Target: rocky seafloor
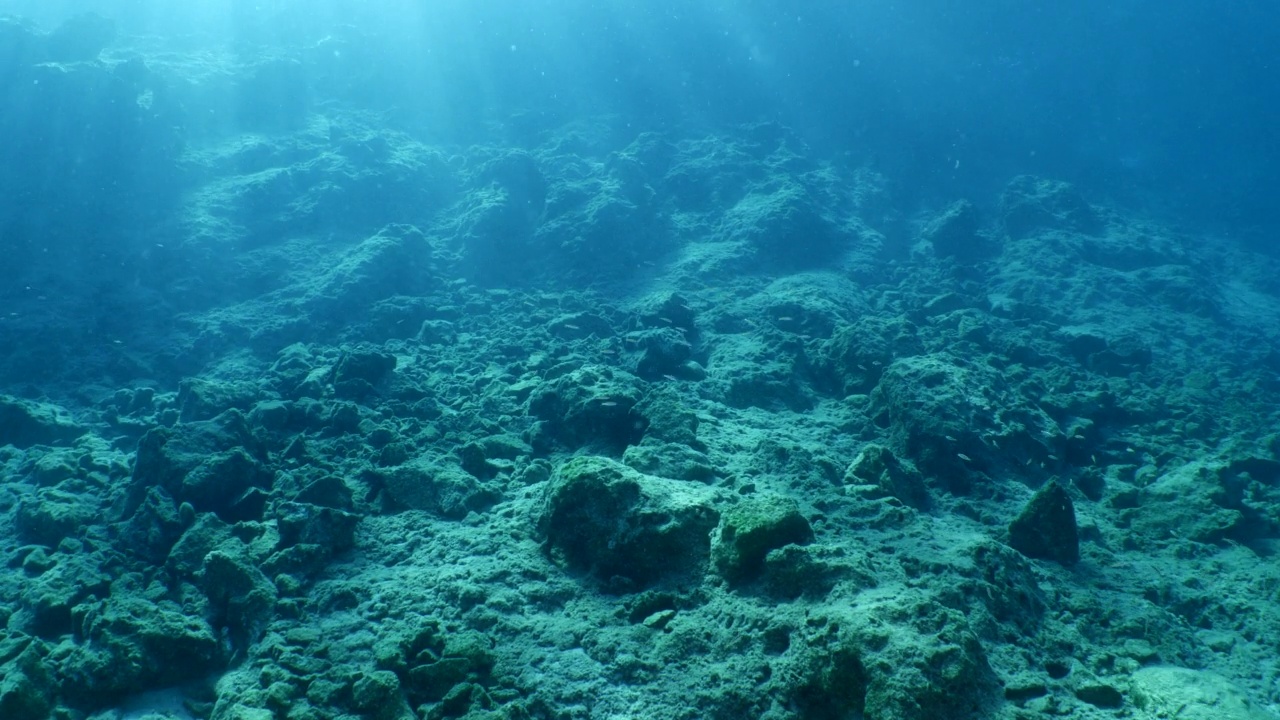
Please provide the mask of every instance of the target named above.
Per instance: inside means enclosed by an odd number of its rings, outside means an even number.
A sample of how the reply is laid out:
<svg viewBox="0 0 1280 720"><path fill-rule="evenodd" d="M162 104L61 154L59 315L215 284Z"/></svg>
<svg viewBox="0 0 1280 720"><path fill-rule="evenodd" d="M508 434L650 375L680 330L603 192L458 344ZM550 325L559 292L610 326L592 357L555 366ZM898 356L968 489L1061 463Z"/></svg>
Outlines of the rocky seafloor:
<svg viewBox="0 0 1280 720"><path fill-rule="evenodd" d="M58 293L9 301L0 362L0 718L408 719L413 718L650 719L1165 718L1255 720L1280 717L1280 264L1049 178L1015 176L997 197L958 198L917 214L897 205L893 177L813 156L784 128L769 123L698 136L610 131L607 117L546 131L537 142L440 148L351 112L328 111L287 132L247 134L173 149L177 171L192 188L128 261L128 282L102 297L81 271ZM23 281L56 277L61 259L31 257Z"/></svg>

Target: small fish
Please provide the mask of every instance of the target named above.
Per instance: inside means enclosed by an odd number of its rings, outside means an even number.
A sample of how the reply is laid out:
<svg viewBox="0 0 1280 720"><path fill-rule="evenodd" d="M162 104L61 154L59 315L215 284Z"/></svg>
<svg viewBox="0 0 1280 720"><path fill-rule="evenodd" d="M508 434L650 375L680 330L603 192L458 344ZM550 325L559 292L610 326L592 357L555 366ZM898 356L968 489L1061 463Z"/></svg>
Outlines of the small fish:
<svg viewBox="0 0 1280 720"><path fill-rule="evenodd" d="M963 453L957 453L956 456L960 459L966 462L972 462L972 458Z"/></svg>

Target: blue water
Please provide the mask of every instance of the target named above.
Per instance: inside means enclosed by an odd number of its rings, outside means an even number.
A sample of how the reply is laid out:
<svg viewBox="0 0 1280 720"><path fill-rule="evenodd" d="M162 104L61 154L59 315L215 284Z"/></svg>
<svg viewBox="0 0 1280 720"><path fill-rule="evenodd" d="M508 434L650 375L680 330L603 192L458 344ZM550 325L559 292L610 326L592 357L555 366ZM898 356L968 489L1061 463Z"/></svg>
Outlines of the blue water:
<svg viewBox="0 0 1280 720"><path fill-rule="evenodd" d="M1269 1L1165 1L384 0L0 0L0 719L266 718L807 719L1106 717L1280 718L1280 257L1275 199L1280 192L1280 16Z"/></svg>

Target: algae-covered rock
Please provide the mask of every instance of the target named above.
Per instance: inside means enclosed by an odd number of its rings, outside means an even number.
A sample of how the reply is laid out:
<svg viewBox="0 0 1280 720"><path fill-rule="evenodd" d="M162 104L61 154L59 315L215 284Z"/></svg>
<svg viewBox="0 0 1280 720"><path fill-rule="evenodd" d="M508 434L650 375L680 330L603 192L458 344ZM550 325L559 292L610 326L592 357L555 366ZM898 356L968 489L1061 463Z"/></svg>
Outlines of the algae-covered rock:
<svg viewBox="0 0 1280 720"><path fill-rule="evenodd" d="M108 564L105 557L83 552L74 554L56 553L52 556L54 564L36 577L27 579L22 594L22 612L9 620L9 628L16 629L20 627L29 632L46 637L54 637L72 632L73 626L73 608L84 601L107 596L111 577L101 566Z"/></svg>
<svg viewBox="0 0 1280 720"><path fill-rule="evenodd" d="M686 445L674 443L651 442L647 439L639 445L630 447L623 455L622 461L627 465L643 473L671 478L699 482L709 482L715 479L717 472L710 459L704 454Z"/></svg>
<svg viewBox="0 0 1280 720"><path fill-rule="evenodd" d="M1176 466L1161 474L1138 494L1139 507L1126 511L1136 535L1152 540L1162 540L1176 536L1203 543L1219 543L1229 540L1246 541L1269 533L1270 523L1265 515L1266 505L1255 498L1251 501L1246 500L1250 494L1262 495L1265 485L1249 490L1254 480L1237 465L1214 459L1203 459Z"/></svg>
<svg viewBox="0 0 1280 720"><path fill-rule="evenodd" d="M300 543L321 545L333 553L341 553L353 545L355 528L360 519L358 515L340 510L307 503L287 502L279 505L276 509L280 545L283 547Z"/></svg>
<svg viewBox="0 0 1280 720"><path fill-rule="evenodd" d="M777 182L747 194L725 212L721 231L724 236L746 241L759 263L772 269L805 269L831 262L850 244L851 238L834 215L829 213L803 183L787 178L779 178Z"/></svg>
<svg viewBox="0 0 1280 720"><path fill-rule="evenodd" d="M0 718L47 718L57 695L57 685L47 661L48 649L43 643L24 638L20 640L11 640L0 644L0 655L6 658L0 678Z"/></svg>
<svg viewBox="0 0 1280 720"><path fill-rule="evenodd" d="M569 372L545 384L532 393L528 405L529 414L540 422L533 443L536 450L546 452L555 444L573 449L592 448L614 455L644 437L648 422L637 407L643 395L642 384L635 376L617 368L592 365Z"/></svg>
<svg viewBox="0 0 1280 720"><path fill-rule="evenodd" d="M644 586L664 580L675 580L702 571L709 555L709 534L718 517L711 503L712 491L701 486L642 474L617 462L601 457L578 457L562 465L548 483L539 523L548 553L571 569L586 572L618 589Z"/></svg>
<svg viewBox="0 0 1280 720"><path fill-rule="evenodd" d="M961 358L944 352L895 359L885 370L871 396L871 410L877 422L888 428L889 447L900 457L910 460L924 475L955 494L967 494L977 484L994 476L1002 469L1016 469L1021 474L1043 474L1064 455L1065 438L1056 422L1042 409L1018 397L1017 391L1000 371L988 363Z"/></svg>
<svg viewBox="0 0 1280 720"><path fill-rule="evenodd" d="M854 642L861 648L867 688L865 714L866 718L929 718L933 720L963 720L985 716L983 710L990 707L997 697L999 683L989 664L982 644L962 611L947 607L924 594L896 589L867 599L853 610L848 621L852 626Z"/></svg>
<svg viewBox="0 0 1280 720"><path fill-rule="evenodd" d="M1069 566L1079 561L1079 540L1073 502L1064 488L1055 481L1050 481L1035 494L1009 528L1010 545L1027 557L1050 560Z"/></svg>
<svg viewBox="0 0 1280 720"><path fill-rule="evenodd" d="M720 338L713 347L708 361L709 383L725 404L735 408L759 408L774 411L785 408L797 412L807 411L813 407L815 399L811 390L802 380L805 374L804 361L787 348L780 336L766 337L727 335Z"/></svg>
<svg viewBox="0 0 1280 720"><path fill-rule="evenodd" d="M814 539L813 531L793 499L779 497L748 498L725 512L714 535L712 558L717 571L733 584L748 582L758 577L763 569L765 558L769 551L791 544L807 544Z"/></svg>
<svg viewBox="0 0 1280 720"><path fill-rule="evenodd" d="M19 503L15 517L15 523L18 534L25 541L54 547L64 538L78 536L83 527L98 518L99 508L92 498L54 488L41 488L33 495Z"/></svg>
<svg viewBox="0 0 1280 720"><path fill-rule="evenodd" d="M851 323L838 325L829 337L820 343L811 360L815 382L825 391L841 397L866 394L874 388L884 370L895 358L919 354L922 350L918 327L905 317L885 317L868 314Z"/></svg>
<svg viewBox="0 0 1280 720"><path fill-rule="evenodd" d="M449 519L461 519L470 512L483 510L497 501L499 494L494 488L482 482L453 461L444 457L422 456L392 468L380 469L372 473L385 490L393 506L425 511Z"/></svg>
<svg viewBox="0 0 1280 720"><path fill-rule="evenodd" d="M935 252L942 257L953 257L962 262L980 260L988 256L995 249L988 239L979 234L981 219L974 204L966 200L960 200L953 203L926 223L921 232L921 238L932 244Z"/></svg>
<svg viewBox="0 0 1280 720"><path fill-rule="evenodd" d="M642 355L636 366L636 374L644 379L655 380L666 376L679 377L697 377L702 369L692 362L693 356L693 347L683 332L673 328L658 328L633 336L642 351Z"/></svg>
<svg viewBox="0 0 1280 720"><path fill-rule="evenodd" d="M220 623L227 627L232 642L242 649L260 637L270 619L277 596L277 590L260 569L252 564L246 556L216 549L204 558L202 573L202 586Z"/></svg>
<svg viewBox="0 0 1280 720"><path fill-rule="evenodd" d="M1204 670L1167 666L1153 666L1137 670L1131 678L1131 694L1134 705L1152 717L1175 717L1181 720L1275 720L1276 715L1250 701L1248 694L1224 677Z"/></svg>
<svg viewBox="0 0 1280 720"><path fill-rule="evenodd" d="M1065 231L1089 234L1099 232L1104 226L1097 213L1072 185L1065 182L1024 175L1013 178L1001 195L1000 212L1005 230L1012 239L1026 238L1043 231Z"/></svg>
<svg viewBox="0 0 1280 720"><path fill-rule="evenodd" d="M64 661L60 670L61 676L80 679L65 690L74 700L92 702L176 684L205 677L223 662L222 647L209 624L202 618L184 613L175 603L157 602L135 595L122 595L81 609L80 632L84 639Z"/></svg>
<svg viewBox="0 0 1280 720"><path fill-rule="evenodd" d="M900 461L888 448L875 444L868 444L857 456L846 471L844 482L858 489L861 495L874 498L893 497L912 508L925 509L929 502L928 490L920 474Z"/></svg>
<svg viewBox="0 0 1280 720"><path fill-rule="evenodd" d="M65 411L53 405L24 400L6 395L0 395L0 446L8 444L20 448L26 448L35 445L53 445L70 442L80 436L85 431Z"/></svg>
<svg viewBox="0 0 1280 720"><path fill-rule="evenodd" d="M260 519L263 508L263 494L273 484L274 476L266 464L267 453L261 442L254 436L244 416L232 409L211 420L183 423L173 428L158 427L148 431L139 441L128 506L130 514L142 501L148 489L156 485L167 490L176 502L190 502L196 510L217 512L225 521Z"/></svg>
<svg viewBox="0 0 1280 720"><path fill-rule="evenodd" d="M999 685L979 641L961 611L947 607L921 593L896 588L868 596L849 608L820 610L806 615L803 625L791 631L787 651L778 664L775 685L807 718L875 718L879 720L969 720L980 716L998 702Z"/></svg>

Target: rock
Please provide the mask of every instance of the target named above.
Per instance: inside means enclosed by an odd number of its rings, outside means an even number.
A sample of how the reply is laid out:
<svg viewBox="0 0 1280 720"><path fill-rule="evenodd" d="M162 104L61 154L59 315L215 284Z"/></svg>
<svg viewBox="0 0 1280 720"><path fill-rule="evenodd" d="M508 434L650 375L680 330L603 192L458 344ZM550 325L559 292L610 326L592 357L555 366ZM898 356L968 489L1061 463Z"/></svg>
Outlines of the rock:
<svg viewBox="0 0 1280 720"><path fill-rule="evenodd" d="M159 487L153 487L148 490L143 502L127 521L116 526L119 534L119 547L150 564L158 565L164 562L173 546L185 529L191 526L195 518L195 508L189 503L182 504L189 514L185 521L169 493Z"/></svg>
<svg viewBox="0 0 1280 720"><path fill-rule="evenodd" d="M946 257L953 257L962 262L970 262L980 260L990 255L994 249L991 243L979 234L980 220L975 206L967 200L961 200L953 203L940 214L928 221L921 232L921 239L931 243L937 256Z"/></svg>
<svg viewBox="0 0 1280 720"><path fill-rule="evenodd" d="M1095 707L1103 709L1120 709L1124 704L1124 694L1110 682L1090 681L1076 687L1074 692L1078 699Z"/></svg>
<svg viewBox="0 0 1280 720"><path fill-rule="evenodd" d="M78 678L64 690L75 700L99 702L159 687L165 687L205 677L223 662L221 647L209 624L199 617L184 614L173 603L159 603L134 595L114 596L94 605L82 605L79 632L84 638L62 663L62 677Z"/></svg>
<svg viewBox="0 0 1280 720"><path fill-rule="evenodd" d="M716 571L733 585L746 583L758 578L763 570L766 555L771 551L792 544L802 545L812 542L814 537L812 529L793 499L779 497L747 498L724 514L714 534L712 557Z"/></svg>
<svg viewBox="0 0 1280 720"><path fill-rule="evenodd" d="M96 60L103 49L115 40L116 34L115 21L93 13L85 13L76 15L63 22L45 38L45 44L49 59L54 62L67 63Z"/></svg>
<svg viewBox="0 0 1280 720"><path fill-rule="evenodd" d="M390 501L400 507L426 511L444 518L459 520L472 511L481 511L495 503L501 495L467 472L455 462L446 458L423 456L392 468L376 470L372 472L385 489Z"/></svg>
<svg viewBox="0 0 1280 720"><path fill-rule="evenodd" d="M54 547L65 538L78 536L83 528L97 519L99 514L98 504L91 498L53 488L41 488L34 495L20 501L14 520L18 536L28 542Z"/></svg>
<svg viewBox="0 0 1280 720"><path fill-rule="evenodd" d="M1010 546L1029 558L1051 560L1067 566L1075 564L1079 559L1079 539L1073 503L1065 489L1055 480L1051 480L1034 495L1017 518L1011 524L1009 530Z"/></svg>
<svg viewBox="0 0 1280 720"><path fill-rule="evenodd" d="M639 345L642 349L642 355L637 364L636 375L649 380L655 380L666 376L685 377L690 368L689 364L693 356L692 345L681 331L671 328L662 328L631 336L639 341Z"/></svg>
<svg viewBox="0 0 1280 720"><path fill-rule="evenodd" d="M297 502L285 502L278 505L276 509L280 547L298 544L317 544L333 554L341 553L354 545L354 531L360 519L359 515L332 508Z"/></svg>
<svg viewBox="0 0 1280 720"><path fill-rule="evenodd" d="M924 351L919 339L919 328L903 317L884 318L869 314L848 325L842 324L836 328L829 339L823 340L813 360L816 379L826 390L841 397L857 394L865 394L873 388L887 366L896 358L917 355Z"/></svg>
<svg viewBox="0 0 1280 720"><path fill-rule="evenodd" d="M0 447L7 444L20 448L27 448L36 445L54 445L67 443L79 437L85 430L73 421L62 409L49 404L32 402L0 394Z"/></svg>
<svg viewBox="0 0 1280 720"><path fill-rule="evenodd" d="M149 487L157 486L166 489L176 502L190 502L198 512L215 512L228 521L261 519L263 497L257 491L269 490L275 477L265 465L266 452L252 434L243 415L232 409L212 420L183 423L172 428L152 428L140 439L126 513L132 513L141 503Z"/></svg>
<svg viewBox="0 0 1280 720"><path fill-rule="evenodd" d="M55 553L52 558L56 563L38 576L25 581L21 599L24 615L21 623L12 618L9 623L11 630L19 628L42 637L54 638L73 632L73 608L86 601L107 596L112 578L101 568L109 562L100 554L81 553L73 555Z"/></svg>
<svg viewBox="0 0 1280 720"><path fill-rule="evenodd" d="M244 554L215 550L204 557L200 581L215 615L227 627L231 640L237 649L242 650L260 639L272 615L272 610L277 598L276 588L258 567L254 566Z"/></svg>
<svg viewBox="0 0 1280 720"><path fill-rule="evenodd" d="M1230 540L1243 542L1269 534L1272 521L1254 503L1247 500L1252 479L1235 465L1216 458L1203 458L1158 472L1138 494L1138 507L1124 512L1136 537L1151 540L1165 540L1175 536L1198 543L1220 543Z"/></svg>
<svg viewBox="0 0 1280 720"><path fill-rule="evenodd" d="M359 350L345 353L334 370L333 386L336 396L359 401L377 394L378 388L395 369L397 365L397 357L388 353L369 350Z"/></svg>
<svg viewBox="0 0 1280 720"><path fill-rule="evenodd" d="M874 498L893 497L912 508L925 509L929 503L928 489L919 473L905 465L886 447L869 443L859 454L850 465L845 474L844 481L846 485L853 485L861 490L860 494Z"/></svg>
<svg viewBox="0 0 1280 720"><path fill-rule="evenodd" d="M645 475L614 461L600 457L577 457L560 467L547 485L539 526L549 555L572 570L588 573L617 591L639 588L665 580L677 581L700 575L709 554L709 533L718 519L711 503L712 491L702 486Z"/></svg>
<svg viewBox="0 0 1280 720"><path fill-rule="evenodd" d="M1135 706L1152 717L1175 717L1181 720L1274 720L1275 715L1251 702L1248 693L1225 678L1207 671L1167 666L1152 666L1139 669L1132 675L1130 692Z"/></svg>
<svg viewBox="0 0 1280 720"><path fill-rule="evenodd" d="M830 592L838 581L853 574L853 568L837 557L828 557L839 554L818 546L789 544L768 552L765 556L762 570L763 586L767 593L775 597L791 600L801 597L821 598Z"/></svg>
<svg viewBox="0 0 1280 720"><path fill-rule="evenodd" d="M1023 175L1013 179L1002 194L1000 210L1005 231L1014 240L1030 237L1038 232L1058 230L1086 234L1094 234L1103 230L1103 223L1089 203L1068 183Z"/></svg>
<svg viewBox="0 0 1280 720"><path fill-rule="evenodd" d="M725 237L745 240L751 248L759 265L772 271L806 269L821 266L834 260L852 243L843 228L828 214L810 190L794 179L783 177L744 196L724 214L721 231Z"/></svg>
<svg viewBox="0 0 1280 720"><path fill-rule="evenodd" d="M1152 350L1137 338L1117 334L1099 326L1088 324L1061 327L1054 334L1061 339L1066 350L1089 369L1102 374L1114 376L1125 376L1145 369L1153 362Z"/></svg>
<svg viewBox="0 0 1280 720"><path fill-rule="evenodd" d="M688 299L682 295L668 291L658 291L642 298L637 302L635 309L643 326L647 328L667 328L677 330L683 338L692 338L698 336L697 316ZM628 335L628 342L640 341L644 334Z"/></svg>
<svg viewBox="0 0 1280 720"><path fill-rule="evenodd" d="M700 421L697 414L679 392L670 385L664 384L650 391L636 410L647 422L644 437L640 442L640 446L651 444L676 444L698 452L706 447L697 437ZM665 472L645 471L670 478L674 476Z"/></svg>
<svg viewBox="0 0 1280 720"><path fill-rule="evenodd" d="M723 402L734 408L762 408L772 411L783 407L796 412L807 412L815 405L815 397L803 379L806 371L800 358L777 336L763 339L745 335L723 335L713 347L708 364L710 382L704 386L714 390Z"/></svg>
<svg viewBox="0 0 1280 720"><path fill-rule="evenodd" d="M623 455L622 461L627 465L643 473L669 478L699 482L711 482L717 477L717 472L711 461L705 454L685 445L677 443L651 442L647 439L639 445L629 447Z"/></svg>
<svg viewBox="0 0 1280 720"><path fill-rule="evenodd" d="M31 642L14 657L10 657L9 647L5 647L5 672L0 679L0 718L50 718L53 701L58 693L57 682L50 672L44 658L48 651L38 642Z"/></svg>
<svg viewBox="0 0 1280 720"><path fill-rule="evenodd" d="M649 421L636 409L643 395L643 386L639 379L619 369L605 366L590 365L569 372L543 385L531 395L528 405L529 414L540 422L533 444L536 451L548 451L557 443L570 449L591 448L610 454L618 453L644 436Z"/></svg>
<svg viewBox="0 0 1280 720"><path fill-rule="evenodd" d="M185 422L204 421L213 420L229 410L248 411L261 401L263 390L256 383L243 381L209 380L197 377L184 378L179 385L177 400L181 420Z"/></svg>

